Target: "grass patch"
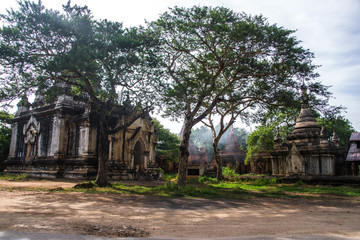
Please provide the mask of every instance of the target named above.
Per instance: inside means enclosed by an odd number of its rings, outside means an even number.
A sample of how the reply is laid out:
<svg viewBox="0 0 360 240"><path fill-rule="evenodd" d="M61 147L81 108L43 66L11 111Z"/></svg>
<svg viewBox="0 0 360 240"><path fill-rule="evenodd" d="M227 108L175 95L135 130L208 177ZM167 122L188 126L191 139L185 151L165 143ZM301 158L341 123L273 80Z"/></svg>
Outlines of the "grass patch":
<svg viewBox="0 0 360 240"><path fill-rule="evenodd" d="M251 181L247 181L225 182L227 181L217 182L215 178L201 177L199 178L191 179L189 183L184 187L180 187L174 182L168 182L161 186L154 186L128 185L125 183L118 183L110 185L107 187L100 187L72 189L69 191L78 191L88 193L101 193L132 194L149 195L173 197L215 198L235 199L253 197L263 197L282 198L287 197L291 198L295 197L304 198L317 198L326 197L330 195L360 197L360 189L346 186L314 186L297 183L291 184L282 184L276 183L276 179L256 179Z"/></svg>
<svg viewBox="0 0 360 240"><path fill-rule="evenodd" d="M347 186L328 186L316 185L316 186L301 184L303 185L299 185L295 183L296 184L285 184L277 187L280 189L284 191L285 192L291 193L295 193L325 195L349 196L360 197L360 188L356 188Z"/></svg>
<svg viewBox="0 0 360 240"><path fill-rule="evenodd" d="M0 180L17 181L21 181L28 180L29 178L29 176L25 174L8 174L0 173Z"/></svg>
<svg viewBox="0 0 360 240"><path fill-rule="evenodd" d="M295 197L302 198L327 198L332 195L335 196L360 197L360 188L347 186L341 186L307 185L300 181L292 184L288 184L278 183L276 178L267 178L269 177L231 181L224 181L218 182L216 178L204 177L198 177L190 180L186 186L180 188L174 181L169 181L160 186L144 186L139 183L139 185L129 185L125 183L127 182L111 184L105 187L100 187L92 182L85 182L77 185L73 188L64 189L60 188L49 189L37 188L23 188L1 187L0 190L6 190L11 191L15 190L26 191L33 190L37 191L60 192L108 193L132 195L132 194L162 196L173 197L214 198L235 199L254 197L261 197L282 198L287 197L291 198ZM0 175L0 179L10 180L11 181L28 179L26 175Z"/></svg>

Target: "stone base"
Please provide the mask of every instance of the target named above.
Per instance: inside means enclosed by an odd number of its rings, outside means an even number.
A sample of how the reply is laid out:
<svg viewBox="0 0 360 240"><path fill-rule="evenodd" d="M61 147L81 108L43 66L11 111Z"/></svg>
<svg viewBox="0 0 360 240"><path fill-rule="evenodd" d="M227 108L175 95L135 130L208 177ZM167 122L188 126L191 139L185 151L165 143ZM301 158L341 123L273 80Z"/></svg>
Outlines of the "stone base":
<svg viewBox="0 0 360 240"><path fill-rule="evenodd" d="M6 163L6 168L3 173L16 174L25 174L33 177L56 178L64 178L87 179L94 179L96 176L97 170L94 164L96 159L76 159L63 161L59 159L38 159L29 162L21 163L17 162L13 160L8 160Z"/></svg>

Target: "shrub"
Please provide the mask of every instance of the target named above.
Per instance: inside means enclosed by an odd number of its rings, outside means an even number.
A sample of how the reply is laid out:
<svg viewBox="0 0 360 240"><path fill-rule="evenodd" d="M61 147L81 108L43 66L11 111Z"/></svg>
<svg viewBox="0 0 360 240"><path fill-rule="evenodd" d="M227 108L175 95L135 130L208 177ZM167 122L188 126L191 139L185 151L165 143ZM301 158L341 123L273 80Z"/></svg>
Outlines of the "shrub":
<svg viewBox="0 0 360 240"><path fill-rule="evenodd" d="M277 179L275 178L267 179L269 178L258 178L260 179L256 179L253 183L253 185L260 186L272 185L277 183Z"/></svg>
<svg viewBox="0 0 360 240"><path fill-rule="evenodd" d="M210 177L206 176L201 176L203 177L199 177L198 181L200 182L198 183L214 183L212 184L218 183L218 180L215 178Z"/></svg>
<svg viewBox="0 0 360 240"><path fill-rule="evenodd" d="M235 169L232 169L228 167L224 167L223 166L222 171L223 176L239 176L239 174L235 172Z"/></svg>

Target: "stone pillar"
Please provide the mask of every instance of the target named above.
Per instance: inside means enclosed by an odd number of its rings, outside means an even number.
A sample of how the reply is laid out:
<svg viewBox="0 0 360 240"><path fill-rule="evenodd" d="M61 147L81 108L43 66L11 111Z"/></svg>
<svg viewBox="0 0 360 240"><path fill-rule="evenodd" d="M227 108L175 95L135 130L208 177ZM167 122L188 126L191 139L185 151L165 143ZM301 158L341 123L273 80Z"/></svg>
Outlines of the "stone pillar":
<svg viewBox="0 0 360 240"><path fill-rule="evenodd" d="M66 140L65 135L65 123L64 119L63 119L58 116L54 116L53 121L53 126L52 130L51 143L48 156L57 156L61 155L65 153Z"/></svg>
<svg viewBox="0 0 360 240"><path fill-rule="evenodd" d="M42 146L41 142L42 144L42 134L40 134L42 133L38 134L37 144L36 148L37 146L37 154L39 157L43 156Z"/></svg>
<svg viewBox="0 0 360 240"><path fill-rule="evenodd" d="M335 159L333 155L331 156L329 156L329 175L334 176L336 171L335 170Z"/></svg>
<svg viewBox="0 0 360 240"><path fill-rule="evenodd" d="M16 123L14 123L12 127L11 144L10 142L9 156L10 158L14 158L16 153L17 136L18 132L18 124Z"/></svg>
<svg viewBox="0 0 360 240"><path fill-rule="evenodd" d="M150 152L148 151L144 151L144 169L148 168L149 164L150 166L149 161L150 163L149 158Z"/></svg>
<svg viewBox="0 0 360 240"><path fill-rule="evenodd" d="M79 143L78 154L80 156L88 155L89 149L89 136L90 130L89 128L90 126L87 122L80 125Z"/></svg>
<svg viewBox="0 0 360 240"><path fill-rule="evenodd" d="M134 150L131 150L130 153L131 154L130 157L130 166L133 170L134 166Z"/></svg>
<svg viewBox="0 0 360 240"><path fill-rule="evenodd" d="M334 156L327 154L325 156L325 154L321 156L322 174L323 175L335 175L335 165Z"/></svg>
<svg viewBox="0 0 360 240"><path fill-rule="evenodd" d="M278 160L277 158L271 158L272 166L272 175L279 175L279 171Z"/></svg>

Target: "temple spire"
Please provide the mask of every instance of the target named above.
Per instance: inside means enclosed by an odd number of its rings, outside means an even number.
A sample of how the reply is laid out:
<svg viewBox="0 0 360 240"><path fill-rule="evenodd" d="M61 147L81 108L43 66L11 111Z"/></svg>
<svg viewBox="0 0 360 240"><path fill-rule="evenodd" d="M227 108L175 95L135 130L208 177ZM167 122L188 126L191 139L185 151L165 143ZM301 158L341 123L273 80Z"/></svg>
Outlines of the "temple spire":
<svg viewBox="0 0 360 240"><path fill-rule="evenodd" d="M276 143L281 143L281 138L280 134L279 127L277 127L277 131L274 141Z"/></svg>
<svg viewBox="0 0 360 240"><path fill-rule="evenodd" d="M309 99L307 91L307 88L304 82L303 83L301 87L302 94L301 98L302 102L302 108L309 108Z"/></svg>

